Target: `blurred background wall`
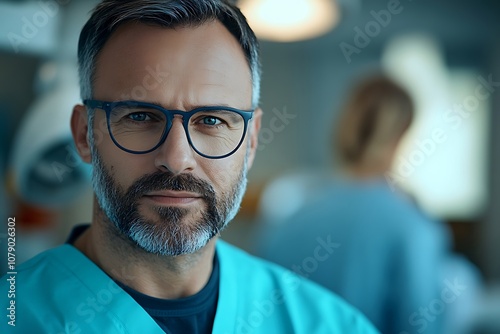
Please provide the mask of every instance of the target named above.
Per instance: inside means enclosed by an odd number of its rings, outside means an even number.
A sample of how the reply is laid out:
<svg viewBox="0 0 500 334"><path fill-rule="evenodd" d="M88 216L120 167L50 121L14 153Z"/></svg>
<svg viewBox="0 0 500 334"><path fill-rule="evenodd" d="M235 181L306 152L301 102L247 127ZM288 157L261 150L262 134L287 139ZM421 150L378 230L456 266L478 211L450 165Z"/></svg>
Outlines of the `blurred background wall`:
<svg viewBox="0 0 500 334"><path fill-rule="evenodd" d="M456 249L477 264L487 280L493 284L500 282L500 204L500 139L499 90L500 86L500 19L500 2L493 0L446 0L442 1L420 0L346 0L333 2L337 20L325 33L309 39L284 42L261 39L263 72L261 104L264 112L258 155L250 174L249 187L240 213L223 237L249 250L251 243L248 237L258 223L262 190L274 179L288 173L305 170L322 172L334 169L336 165L331 152L331 129L334 125L338 110L355 80L374 71L384 69L410 91L417 104L418 114L416 123L401 149L391 179L412 194L426 211L448 223L453 228ZM33 134L51 132L51 126L62 120L68 129L72 103L79 103L78 98L63 90L74 84L78 33L96 1L72 0L42 0L4 1L0 2L0 123L1 219L7 223L7 217L16 217L19 261L63 241L72 225L91 220L92 193L88 181L88 168L75 160L67 132L55 137L61 142L43 154L31 170L23 171L19 162L39 154L29 150L44 140ZM46 121L30 127L25 125L41 105L53 111L41 118ZM287 8L302 4L304 0L291 0L274 15L291 16ZM23 186L19 176L23 172L37 184ZM59 104L45 102L58 94L67 98ZM446 139L438 142L432 138L437 129ZM3 250L6 232L0 231ZM23 131L27 132L24 142L19 136Z"/></svg>

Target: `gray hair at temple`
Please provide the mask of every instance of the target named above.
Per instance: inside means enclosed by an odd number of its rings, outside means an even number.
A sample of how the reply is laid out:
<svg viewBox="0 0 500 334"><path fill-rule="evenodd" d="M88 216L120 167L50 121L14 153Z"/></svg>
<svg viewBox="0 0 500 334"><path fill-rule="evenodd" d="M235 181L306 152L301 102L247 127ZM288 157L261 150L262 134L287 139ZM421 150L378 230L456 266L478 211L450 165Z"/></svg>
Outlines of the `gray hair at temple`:
<svg viewBox="0 0 500 334"><path fill-rule="evenodd" d="M94 77L96 60L99 53L116 28L125 22L134 21L167 28L173 28L181 26L199 26L211 20L218 20L235 36L242 48L248 62L252 78L252 108L256 108L259 102L260 94L260 84L261 70L259 58L259 46L256 36L249 26L245 18L238 8L227 0L103 0L94 10L90 18L81 31L78 47L78 56L81 94L81 99L91 99L93 94L92 87Z"/></svg>

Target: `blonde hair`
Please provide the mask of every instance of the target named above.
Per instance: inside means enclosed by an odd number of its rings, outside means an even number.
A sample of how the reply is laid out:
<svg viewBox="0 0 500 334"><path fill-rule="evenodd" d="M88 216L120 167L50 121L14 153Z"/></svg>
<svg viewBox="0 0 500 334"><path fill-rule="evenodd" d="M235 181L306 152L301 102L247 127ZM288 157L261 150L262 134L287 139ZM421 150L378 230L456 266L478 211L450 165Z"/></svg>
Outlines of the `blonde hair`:
<svg viewBox="0 0 500 334"><path fill-rule="evenodd" d="M342 111L334 137L335 147L342 164L347 167L365 163L375 162L385 158L384 154L391 145L395 145L409 127L412 121L414 113L413 103L407 92L387 77L379 75L364 80L356 86Z"/></svg>

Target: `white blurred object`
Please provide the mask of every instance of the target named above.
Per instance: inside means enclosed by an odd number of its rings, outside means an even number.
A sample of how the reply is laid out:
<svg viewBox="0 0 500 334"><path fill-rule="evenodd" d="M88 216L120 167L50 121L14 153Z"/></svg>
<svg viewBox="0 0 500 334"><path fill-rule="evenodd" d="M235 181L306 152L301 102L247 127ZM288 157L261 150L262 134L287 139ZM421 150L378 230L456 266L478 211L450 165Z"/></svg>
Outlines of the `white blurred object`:
<svg viewBox="0 0 500 334"><path fill-rule="evenodd" d="M448 68L445 61L444 53L437 40L429 36L421 35L406 35L394 38L387 46L382 59L385 70L411 94L415 102L416 116L412 126L401 142L390 176L391 182L413 194L425 211L437 217L449 219L474 219L484 212L488 198L488 164L489 108L490 92L483 86L477 68ZM471 101L478 103L469 108L466 103ZM486 95L482 98L476 97L478 91Z"/></svg>
<svg viewBox="0 0 500 334"><path fill-rule="evenodd" d="M305 171L291 172L287 173L271 181L264 189L259 204L259 212L261 219L267 223L274 224L278 224L287 218L292 216L301 209L303 205L317 194L318 190L325 186L332 177L328 172L320 170L303 170Z"/></svg>
<svg viewBox="0 0 500 334"><path fill-rule="evenodd" d="M74 147L70 127L70 119L73 106L80 100L77 70L76 65L63 63L57 65L57 81L53 88L38 98L30 108L23 120L15 137L9 166L14 176L15 188L18 195L24 200L29 203L45 207L61 207L74 200L89 183L90 175L90 166L81 161Z"/></svg>
<svg viewBox="0 0 500 334"><path fill-rule="evenodd" d="M294 0L293 4L287 0L241 0L238 5L243 13L246 17L250 25L258 37L265 39L274 41L287 42L310 39L324 34L333 29L338 23L340 19L340 10L336 1L330 0Z"/></svg>

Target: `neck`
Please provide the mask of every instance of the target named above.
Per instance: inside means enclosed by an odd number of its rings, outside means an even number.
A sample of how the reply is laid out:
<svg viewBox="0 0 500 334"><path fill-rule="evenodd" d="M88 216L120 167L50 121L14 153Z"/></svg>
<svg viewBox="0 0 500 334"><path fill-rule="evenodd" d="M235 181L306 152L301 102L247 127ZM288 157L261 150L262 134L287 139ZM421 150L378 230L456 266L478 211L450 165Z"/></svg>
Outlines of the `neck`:
<svg viewBox="0 0 500 334"><path fill-rule="evenodd" d="M387 169L377 169L372 166L368 167L362 166L356 165L358 166L350 166L342 168L342 173L345 177L354 179L362 181L368 181L372 180L377 179L383 176Z"/></svg>
<svg viewBox="0 0 500 334"><path fill-rule="evenodd" d="M207 283L211 274L217 236L213 238L205 246L196 253L176 256L164 256L148 253L136 245L120 232L107 218L94 200L94 208L92 224L75 242L75 246L112 278L137 291L152 297L166 299L175 299L193 295L200 291Z"/></svg>
<svg viewBox="0 0 500 334"><path fill-rule="evenodd" d="M382 178L390 171L392 162L394 158L394 151L388 149L384 151L379 151L377 155L371 157L366 154L360 161L342 166L343 172L347 177L363 181L368 181L376 179Z"/></svg>

